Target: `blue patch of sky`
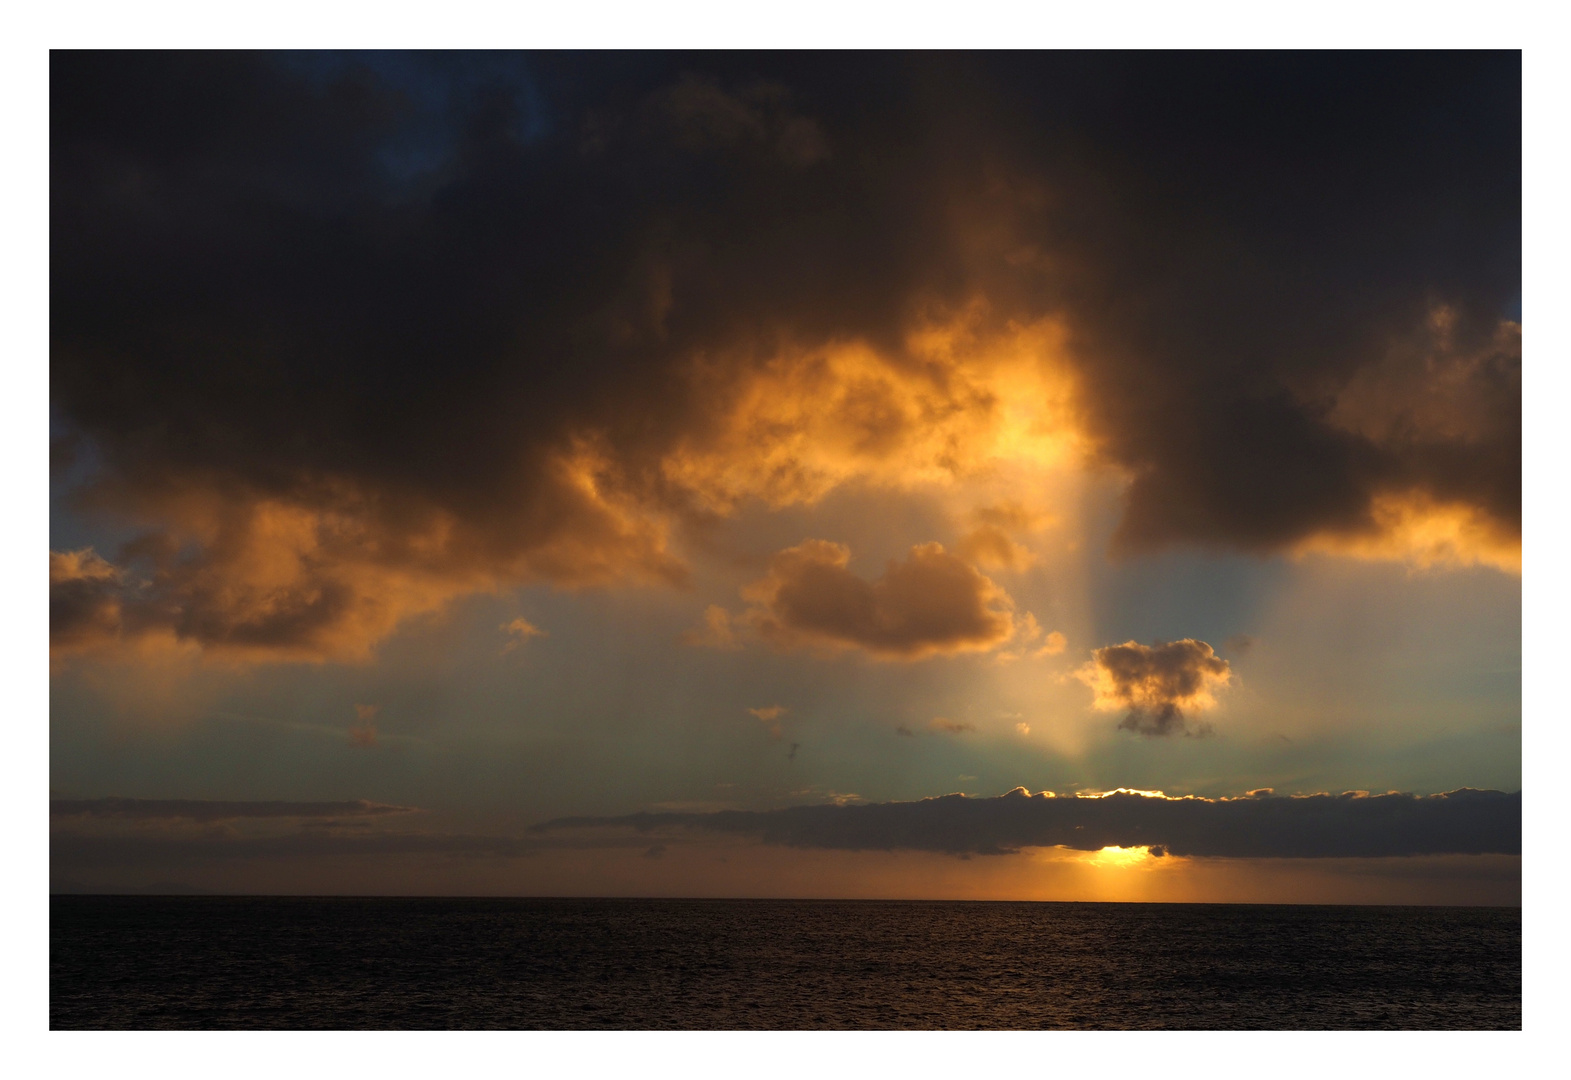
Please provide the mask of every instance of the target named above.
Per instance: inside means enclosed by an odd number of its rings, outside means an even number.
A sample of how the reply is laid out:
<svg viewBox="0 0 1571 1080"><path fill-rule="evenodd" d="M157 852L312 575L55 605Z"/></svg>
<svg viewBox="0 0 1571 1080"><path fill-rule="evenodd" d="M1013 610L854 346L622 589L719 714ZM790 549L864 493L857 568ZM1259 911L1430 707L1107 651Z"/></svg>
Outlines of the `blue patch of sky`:
<svg viewBox="0 0 1571 1080"><path fill-rule="evenodd" d="M378 159L395 189L403 195L450 163L458 147L465 111L481 92L503 92L513 105L511 136L525 146L549 137L554 127L550 108L532 75L527 54L512 52L435 53L382 51L312 51L280 53L277 61L287 71L322 89L353 72L367 73L401 97L407 109L378 149Z"/></svg>
<svg viewBox="0 0 1571 1080"><path fill-rule="evenodd" d="M51 446L65 446L67 452L59 465L51 461L49 491L50 511L49 522L51 550L64 551L92 547L102 552L129 540L136 534L134 529L108 527L104 523L88 520L76 511L72 495L103 469L101 454L91 439L79 434L51 402L49 421Z"/></svg>
<svg viewBox="0 0 1571 1080"><path fill-rule="evenodd" d="M1117 562L1092 559L1090 567L1095 621L1100 643L1133 639L1145 643L1189 637L1204 640L1225 653L1223 643L1232 635L1256 633L1263 604L1276 594L1293 570L1283 559L1209 555L1195 552L1174 551Z"/></svg>

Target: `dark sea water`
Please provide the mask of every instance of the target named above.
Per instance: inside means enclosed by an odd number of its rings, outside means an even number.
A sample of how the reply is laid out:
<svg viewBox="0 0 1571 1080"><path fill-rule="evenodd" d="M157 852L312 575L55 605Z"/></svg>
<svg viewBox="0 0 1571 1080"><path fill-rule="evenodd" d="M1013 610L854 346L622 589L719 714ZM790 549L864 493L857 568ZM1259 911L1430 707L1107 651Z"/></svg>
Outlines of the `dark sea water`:
<svg viewBox="0 0 1571 1080"><path fill-rule="evenodd" d="M55 1028L442 1029L456 1028L1269 1029L1515 1029L1521 1026L1521 909L1479 908L962 902L163 897L54 896L51 905L51 1026Z"/></svg>

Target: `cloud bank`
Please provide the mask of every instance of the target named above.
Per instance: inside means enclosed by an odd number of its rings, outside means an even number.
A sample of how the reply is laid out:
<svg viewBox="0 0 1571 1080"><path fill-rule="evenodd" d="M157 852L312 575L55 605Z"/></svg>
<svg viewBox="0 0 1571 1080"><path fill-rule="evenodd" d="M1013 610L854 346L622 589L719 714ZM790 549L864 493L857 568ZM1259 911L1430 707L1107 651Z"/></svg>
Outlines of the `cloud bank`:
<svg viewBox="0 0 1571 1080"><path fill-rule="evenodd" d="M643 813L619 817L558 819L533 827L537 834L579 829L635 830L640 833L708 832L749 836L771 845L848 850L909 850L967 854L1008 854L1026 847L1059 846L1090 852L1106 847L1149 847L1172 855L1244 858L1332 858L1521 852L1521 795L1467 788L1436 795L1346 793L1282 797L1263 791L1230 800L1119 791L1099 796L1057 796L1017 789L993 799L953 794L913 802L801 806L769 811L724 811L705 814Z"/></svg>
<svg viewBox="0 0 1571 1080"><path fill-rule="evenodd" d="M143 531L119 551L52 553L52 640L60 653L160 642L256 660L360 659L405 620L468 593L543 581L562 587L686 580L682 530L753 501L809 503L841 484L947 482L1007 460L1091 460L1130 478L1115 548L1132 552L1179 544L1517 568L1520 539L1520 54L804 55L55 53L50 57L51 403L63 434L53 456L77 509ZM981 522L966 544L974 558L1019 568L1027 558L999 523ZM861 627L839 638L901 656L923 636Z"/></svg>
<svg viewBox="0 0 1571 1080"><path fill-rule="evenodd" d="M184 799L146 799L109 797L93 799L52 799L50 805L51 817L72 817L147 820L185 820L199 822L218 822L254 818L289 819L333 818L376 818L417 812L417 808L359 800L332 802L188 800Z"/></svg>

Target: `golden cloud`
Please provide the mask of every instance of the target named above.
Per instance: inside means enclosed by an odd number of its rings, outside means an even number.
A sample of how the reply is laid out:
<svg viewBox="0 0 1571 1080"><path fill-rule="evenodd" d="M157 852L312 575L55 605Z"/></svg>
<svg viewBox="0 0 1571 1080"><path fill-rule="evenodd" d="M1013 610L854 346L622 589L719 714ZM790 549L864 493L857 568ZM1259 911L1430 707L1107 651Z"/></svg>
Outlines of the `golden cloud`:
<svg viewBox="0 0 1571 1080"><path fill-rule="evenodd" d="M360 660L400 625L464 595L540 581L563 587L683 579L678 529L745 504L808 506L840 486L944 487L1096 461L1131 479L1119 539L1133 549L1192 543L1267 552L1310 549L1431 564L1520 564L1520 327L1496 316L1520 291L1510 109L1452 108L1459 83L1449 61L1393 79L1380 58L1361 76L1425 91L1359 103L1414 139L1410 155L1372 144L1325 167L1402 176L1347 205L1341 181L1272 195L1303 201L1309 231L1233 210L1302 169L1202 107L1172 111L1195 145L1246 146L1274 164L1245 176L1218 153L1173 157L1128 126L994 77L987 58L937 68L890 58L875 79L889 94L843 94L868 59L769 62L753 82L693 57L561 83L551 111L581 119L573 134L518 146L490 87L449 86L453 125L480 141L440 165L442 197L389 188L379 146L409 116L401 89L366 69L323 82L266 56L86 55L60 59L53 155L51 406L96 477L84 499L151 534L104 566L66 559L51 591L55 655L113 646L177 647L231 660ZM1029 564L1020 521L977 515L954 553L988 569ZM1452 269L1445 299L1416 331L1401 325L1433 290L1437 251ZM1136 76L1116 62L1063 76L1111 89ZM214 105L198 115L156 105L171 85ZM1419 123L1409 102L1433 99L1451 120ZM729 648L735 630L716 616L699 636ZM1327 109L1323 84L1308 77L1299 106ZM1507 90L1520 80L1508 57L1487 78ZM158 123L124 123L124 101L139 102ZM1464 208L1438 233L1428 206ZM1205 198L1174 200L1153 174ZM286 185L255 165L291 162ZM1193 92L1166 80L1152 102ZM1035 133L1051 100L1053 139ZM128 201L123 178L145 178Z"/></svg>
<svg viewBox="0 0 1571 1080"><path fill-rule="evenodd" d="M1033 613L1027 612L1017 620L1017 628L1012 649L996 654L995 662L1005 666L1026 657L1038 660L1063 653L1067 645L1067 638L1062 632L1052 631L1043 636L1042 627ZM1033 649L1033 645L1039 638L1043 641L1042 645Z"/></svg>
<svg viewBox="0 0 1571 1080"><path fill-rule="evenodd" d="M913 546L905 561L890 560L882 577L869 582L849 571L850 549L824 540L809 540L774 555L766 577L744 588L743 597L754 605L743 615L748 627L776 648L830 651L855 648L881 659L917 660L928 656L987 651L1002 644L1016 632L1010 597L983 574L936 543Z"/></svg>
<svg viewBox="0 0 1571 1080"><path fill-rule="evenodd" d="M56 658L112 646L192 647L231 661L363 660L404 621L443 609L454 597L541 581L567 588L623 582L679 582L687 569L669 548L673 523L685 507L724 517L752 498L774 507L814 503L844 484L953 487L972 479L1082 465L1093 444L1080 426L1080 391L1061 320L996 324L983 300L918 320L898 354L855 340L779 350L762 363L700 355L679 371L689 401L701 404L655 453L653 474L637 464L641 449L585 427L538 455L512 504L491 504L484 513L433 498L340 477L269 495L195 474L167 484L95 492L99 503L160 524L112 564L92 551L51 553L52 651ZM1519 367L1520 328L1510 323L1483 349L1455 345L1443 309L1430 328L1434 340L1362 370L1343 389L1330 418L1350 433L1408 452L1440 442L1489 443ZM1444 499L1421 486L1375 493L1359 523L1307 533L1287 550L1404 561L1423 567L1485 565L1520 573L1520 534L1466 490ZM972 605L969 624L955 636L825 619L822 630L778 612L773 599L746 616L746 624L780 647L841 645L888 657L991 649L1009 614ZM1037 557L1016 538L1053 520L1043 509L1008 500L973 510L950 559L988 569L1025 570ZM714 605L682 640L724 650L740 647L730 613ZM835 558L794 548L798 574L821 575ZM804 584L795 579L763 586L790 600ZM1056 631L1033 656L1056 655L1065 645ZM509 627L511 649L533 634Z"/></svg>
<svg viewBox="0 0 1571 1080"><path fill-rule="evenodd" d="M703 615L703 625L699 628L685 632L680 639L684 644L730 651L742 648L732 621L730 612L718 605L711 604L707 606Z"/></svg>
<svg viewBox="0 0 1571 1080"><path fill-rule="evenodd" d="M1416 569L1453 569L1479 565L1521 575L1521 533L1507 528L1480 507L1463 502L1442 503L1420 490L1401 493L1383 493L1372 498L1368 527L1361 531L1315 533L1293 547L1293 554L1326 554L1372 560L1403 562Z"/></svg>
<svg viewBox="0 0 1571 1080"><path fill-rule="evenodd" d="M192 644L217 657L246 661L368 660L375 645L411 617L438 611L457 596L542 580L567 588L621 581L683 581L686 568L666 550L666 526L616 489L604 452L592 440L576 440L570 451L553 457L543 482L515 507L494 518L477 518L419 499L400 500L336 482L290 500L193 486L143 499L140 513L160 518L165 528L126 547L124 558L146 571L113 565L92 551L51 553L52 648L55 655L158 641L177 646ZM514 624L506 628L520 640L541 632Z"/></svg>
<svg viewBox="0 0 1571 1080"><path fill-rule="evenodd" d="M523 617L517 617L499 628L511 637L501 650L504 654L511 651L526 642L531 638L548 636L546 632L535 626Z"/></svg>
<svg viewBox="0 0 1571 1080"><path fill-rule="evenodd" d="M1052 319L987 331L985 303L977 302L959 312L923 322L908 337L904 356L891 356L862 341L833 342L816 349L787 348L758 366L703 357L690 364L686 374L697 398L711 403L710 420L681 434L660 465L663 480L709 512L726 514L751 497L775 507L816 502L836 487L853 481L903 489L926 483L949 484L1009 461L1061 466L1078 460L1082 450L1075 425L1074 383L1064 359L1064 327Z"/></svg>
<svg viewBox="0 0 1571 1080"><path fill-rule="evenodd" d="M783 734L782 725L777 721L789 711L784 706L775 705L757 708L749 708L747 712L762 722L773 739L780 739Z"/></svg>
<svg viewBox="0 0 1571 1080"><path fill-rule="evenodd" d="M1336 394L1328 420L1337 427L1355 433L1402 461L1410 482L1401 484L1399 475L1371 496L1366 517L1353 528L1309 534L1293 550L1405 562L1422 569L1482 565L1521 574L1519 450L1521 434L1521 325L1502 319L1486 333L1467 332L1454 308L1436 304L1419 330L1395 341L1379 359L1358 369ZM1511 471L1517 483L1504 487L1498 480Z"/></svg>

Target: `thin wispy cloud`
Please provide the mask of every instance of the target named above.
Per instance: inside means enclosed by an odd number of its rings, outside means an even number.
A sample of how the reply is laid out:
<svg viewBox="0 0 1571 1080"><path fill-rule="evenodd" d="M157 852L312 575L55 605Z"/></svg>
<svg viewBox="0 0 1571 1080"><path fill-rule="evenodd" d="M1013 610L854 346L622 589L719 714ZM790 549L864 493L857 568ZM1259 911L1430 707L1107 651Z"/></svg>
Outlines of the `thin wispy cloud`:
<svg viewBox="0 0 1571 1080"><path fill-rule="evenodd" d="M418 812L417 808L362 800L323 802L273 800L251 801L171 799L148 799L109 797L92 799L51 799L50 816L214 822L251 818L270 818L279 819L384 817Z"/></svg>

